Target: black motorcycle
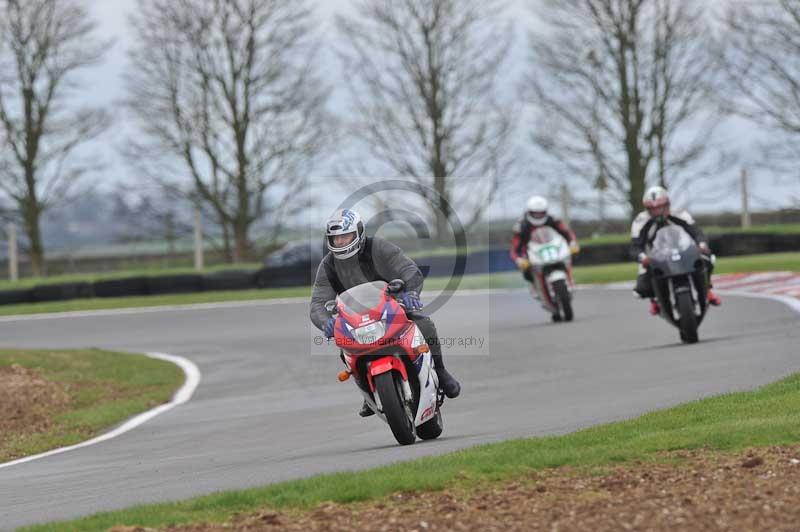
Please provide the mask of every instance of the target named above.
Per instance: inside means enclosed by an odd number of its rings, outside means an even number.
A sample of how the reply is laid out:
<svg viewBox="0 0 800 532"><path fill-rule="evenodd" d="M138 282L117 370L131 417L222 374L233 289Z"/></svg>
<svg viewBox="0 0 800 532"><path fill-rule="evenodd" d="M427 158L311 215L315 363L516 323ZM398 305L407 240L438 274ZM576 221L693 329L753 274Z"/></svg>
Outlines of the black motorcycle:
<svg viewBox="0 0 800 532"><path fill-rule="evenodd" d="M654 292L661 309L661 316L679 329L681 340L686 343L698 343L698 328L706 313L708 306L707 298L709 287L708 271L701 251L689 234L681 226L669 225L658 230L648 252L650 275Z"/></svg>

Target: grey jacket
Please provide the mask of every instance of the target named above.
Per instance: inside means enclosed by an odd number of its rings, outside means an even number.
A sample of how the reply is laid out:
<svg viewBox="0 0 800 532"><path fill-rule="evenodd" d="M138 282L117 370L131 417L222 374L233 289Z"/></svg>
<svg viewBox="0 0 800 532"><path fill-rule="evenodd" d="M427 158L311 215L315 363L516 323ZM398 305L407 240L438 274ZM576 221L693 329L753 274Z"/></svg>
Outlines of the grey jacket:
<svg viewBox="0 0 800 532"><path fill-rule="evenodd" d="M371 249L375 271L383 280L402 279L405 283L405 290L420 293L422 289L424 278L416 263L406 256L399 247L379 237L371 237L372 244ZM337 294L329 281L322 262L318 268L312 292L310 314L311 322L322 331L330 316L325 307L325 303L336 298ZM366 278L360 267L358 255L345 259L332 261L336 272L343 287L346 291L354 286L375 280Z"/></svg>

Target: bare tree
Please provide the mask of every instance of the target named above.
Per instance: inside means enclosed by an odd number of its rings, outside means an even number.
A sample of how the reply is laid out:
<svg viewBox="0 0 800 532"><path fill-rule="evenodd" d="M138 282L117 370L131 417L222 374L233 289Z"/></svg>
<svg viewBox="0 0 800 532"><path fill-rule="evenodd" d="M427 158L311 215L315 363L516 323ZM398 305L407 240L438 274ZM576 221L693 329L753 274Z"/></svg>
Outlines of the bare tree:
<svg viewBox="0 0 800 532"><path fill-rule="evenodd" d="M530 35L532 62L524 90L536 108L537 116L532 138L544 156L551 158L562 175L580 176L589 184L604 180L612 197L635 213L641 210L643 192L648 182L671 186L692 181L690 171L702 173L708 161L712 132L721 119L712 99L721 78L721 61L715 52L704 3L687 0L539 0L537 13L546 28Z"/></svg>
<svg viewBox="0 0 800 532"><path fill-rule="evenodd" d="M420 192L436 206L436 227L439 238L446 234L453 203L464 207L470 217L467 226L478 219L494 197L512 161L509 139L512 123L510 109L501 105L496 84L513 35L510 23L499 25L494 18L503 6L495 0L360 0L357 15L336 19L345 43L340 55L344 65L355 118L351 123L351 131L361 153L369 153L391 176L409 178L422 185Z"/></svg>
<svg viewBox="0 0 800 532"><path fill-rule="evenodd" d="M33 273L38 276L44 273L45 260L41 226L41 215L57 202L68 197L82 176L97 167L96 160L77 157L81 146L99 135L108 126L108 117L102 109L70 106L69 101L78 87L77 73L99 61L108 43L101 43L92 38L96 26L82 5L72 0L0 0L0 192L10 198L15 218L21 222L25 233Z"/></svg>
<svg viewBox="0 0 800 532"><path fill-rule="evenodd" d="M257 220L294 205L307 183L307 173L321 152L325 136L324 102L327 92L313 72L310 12L305 1L261 0L143 0L132 21L139 46L131 53L127 106L143 131L143 139L130 142L127 150L142 171L173 191L184 189L188 178L193 197L211 209L221 230L227 259L237 262L247 258L250 251L250 229Z"/></svg>
<svg viewBox="0 0 800 532"><path fill-rule="evenodd" d="M727 71L737 90L729 100L730 110L759 124L772 133L767 150L768 162L779 168L789 165L797 175L797 164L800 159L800 0L769 0L757 3L738 0L730 4L725 19L727 29L725 46Z"/></svg>

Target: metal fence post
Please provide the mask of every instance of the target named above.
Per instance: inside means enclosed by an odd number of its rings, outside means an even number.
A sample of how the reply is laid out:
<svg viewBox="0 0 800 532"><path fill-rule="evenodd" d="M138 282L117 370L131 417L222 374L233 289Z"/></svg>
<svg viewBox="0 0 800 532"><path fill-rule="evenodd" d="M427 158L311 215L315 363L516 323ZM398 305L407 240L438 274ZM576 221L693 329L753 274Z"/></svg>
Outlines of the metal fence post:
<svg viewBox="0 0 800 532"><path fill-rule="evenodd" d="M12 223L8 223L7 226L8 248L8 257L9 277L10 281L14 282L18 281L18 254L16 234L16 226Z"/></svg>
<svg viewBox="0 0 800 532"><path fill-rule="evenodd" d="M741 227L745 229L751 227L751 217L749 207L748 175L746 169L742 167L741 176L742 211L741 214Z"/></svg>
<svg viewBox="0 0 800 532"><path fill-rule="evenodd" d="M204 269L203 242L202 223L200 210L196 208L194 211L194 266L196 270L201 271Z"/></svg>
<svg viewBox="0 0 800 532"><path fill-rule="evenodd" d="M561 216L563 220L566 224L570 224L569 208L569 204L572 198L570 196L566 183L562 183L561 188L560 194L561 212Z"/></svg>

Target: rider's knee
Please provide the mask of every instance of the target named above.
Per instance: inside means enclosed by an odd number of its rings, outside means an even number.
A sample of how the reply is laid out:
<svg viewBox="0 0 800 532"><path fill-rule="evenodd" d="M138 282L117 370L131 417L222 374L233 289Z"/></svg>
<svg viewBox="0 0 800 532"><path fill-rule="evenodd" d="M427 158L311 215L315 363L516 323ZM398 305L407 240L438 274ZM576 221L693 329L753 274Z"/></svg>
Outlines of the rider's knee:
<svg viewBox="0 0 800 532"><path fill-rule="evenodd" d="M425 337L432 336L436 336L437 333L435 325L432 319L425 315L417 313L408 313L408 318L415 322L422 333Z"/></svg>

